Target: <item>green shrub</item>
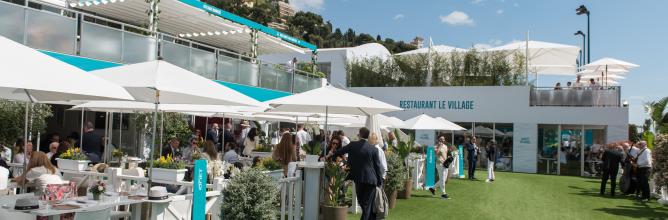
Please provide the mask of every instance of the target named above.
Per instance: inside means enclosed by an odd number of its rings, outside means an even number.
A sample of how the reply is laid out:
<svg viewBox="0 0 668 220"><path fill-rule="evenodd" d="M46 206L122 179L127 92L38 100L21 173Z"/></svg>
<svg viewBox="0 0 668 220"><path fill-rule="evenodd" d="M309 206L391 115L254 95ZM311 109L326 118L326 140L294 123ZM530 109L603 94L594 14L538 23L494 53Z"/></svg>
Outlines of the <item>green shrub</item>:
<svg viewBox="0 0 668 220"><path fill-rule="evenodd" d="M282 165L277 161L270 157L266 157L261 159L259 166L260 169L265 170L271 171L278 170L282 169Z"/></svg>
<svg viewBox="0 0 668 220"><path fill-rule="evenodd" d="M328 197L326 200L326 205L334 207L339 207L346 206L346 192L340 189L344 187L346 183L346 179L348 172L344 166L343 168L341 163L334 161L328 161L325 165L325 176L327 180L327 184L325 185L325 189L327 193Z"/></svg>
<svg viewBox="0 0 668 220"><path fill-rule="evenodd" d="M321 143L317 141L313 141L308 144L303 145L302 148L308 155L319 155L321 152Z"/></svg>
<svg viewBox="0 0 668 220"><path fill-rule="evenodd" d="M653 162L654 162L653 167L653 171L656 175L656 186L664 186L668 187L668 134L659 134L656 139L654 149L652 152Z"/></svg>
<svg viewBox="0 0 668 220"><path fill-rule="evenodd" d="M393 192L399 190L403 189L405 182L407 178L407 172L404 166L403 161L398 154L391 153L386 154L387 166L387 172L385 184L385 190L388 194Z"/></svg>
<svg viewBox="0 0 668 220"><path fill-rule="evenodd" d="M223 192L224 196L224 200L221 207L222 214L221 219L241 220L252 219L274 219L278 216L278 211L277 207L278 203L278 192L275 180L264 174L259 169L252 169L240 173L231 179L228 185Z"/></svg>

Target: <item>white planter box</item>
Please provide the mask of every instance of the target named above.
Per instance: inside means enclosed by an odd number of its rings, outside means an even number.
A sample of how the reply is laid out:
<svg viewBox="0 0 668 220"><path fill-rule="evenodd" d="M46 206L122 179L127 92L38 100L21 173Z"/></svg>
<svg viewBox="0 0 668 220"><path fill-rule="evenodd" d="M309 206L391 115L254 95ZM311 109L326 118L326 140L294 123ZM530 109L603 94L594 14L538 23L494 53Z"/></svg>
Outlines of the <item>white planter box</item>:
<svg viewBox="0 0 668 220"><path fill-rule="evenodd" d="M318 163L318 160L319 156L317 155L306 155L305 162L308 164L314 164Z"/></svg>
<svg viewBox="0 0 668 220"><path fill-rule="evenodd" d="M72 160L66 159L56 158L58 167L58 169L62 170L79 171L83 171L87 170L88 166L89 160Z"/></svg>
<svg viewBox="0 0 668 220"><path fill-rule="evenodd" d="M164 181L175 182L181 181L185 178L186 169L170 169L156 168L152 168L148 171L153 173L152 174L152 178L155 180L160 180Z"/></svg>
<svg viewBox="0 0 668 220"><path fill-rule="evenodd" d="M283 170L275 170L273 171L264 171L265 174L277 180L282 179L283 177Z"/></svg>
<svg viewBox="0 0 668 220"><path fill-rule="evenodd" d="M664 205L668 205L668 187L664 186L665 187L661 187L660 191L661 193L661 197L658 201L659 203Z"/></svg>

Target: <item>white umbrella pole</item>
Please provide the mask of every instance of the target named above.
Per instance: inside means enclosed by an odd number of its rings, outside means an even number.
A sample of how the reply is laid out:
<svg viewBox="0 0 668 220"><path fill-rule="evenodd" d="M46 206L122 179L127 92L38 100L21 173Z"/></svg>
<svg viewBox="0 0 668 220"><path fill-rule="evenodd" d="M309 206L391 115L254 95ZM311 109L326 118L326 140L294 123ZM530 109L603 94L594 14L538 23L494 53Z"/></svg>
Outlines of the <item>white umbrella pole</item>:
<svg viewBox="0 0 668 220"><path fill-rule="evenodd" d="M121 111L119 114L119 143L118 141L119 145L118 144L119 149L122 149L122 124L123 114Z"/></svg>
<svg viewBox="0 0 668 220"><path fill-rule="evenodd" d="M149 190L152 184L152 170L154 163L153 155L154 155L155 144L157 125L157 116L159 101L159 90L155 90L155 97L153 117L152 128L152 133L151 148L149 156L150 160L149 178L148 185Z"/></svg>
<svg viewBox="0 0 668 220"><path fill-rule="evenodd" d="M105 118L104 137L106 138L103 138L105 146L100 159L105 163L107 162L106 153L106 151L109 147L110 136L109 135L109 126L110 114L109 112L105 112Z"/></svg>
<svg viewBox="0 0 668 220"><path fill-rule="evenodd" d="M163 144L164 136L164 120L165 114L164 116L164 111L161 111L161 119L160 132L159 151L161 155L162 153L162 149L164 142ZM173 154L172 156L174 156Z"/></svg>
<svg viewBox="0 0 668 220"><path fill-rule="evenodd" d="M206 142L208 134L208 124L209 118L207 115L205 122L205 126L204 137L204 141Z"/></svg>
<svg viewBox="0 0 668 220"><path fill-rule="evenodd" d="M325 111L326 115L325 120L325 132L324 136L325 142L325 150L322 152L326 153L323 155L327 155L328 152L326 152L328 147L328 129L328 106L325 106Z"/></svg>
<svg viewBox="0 0 668 220"><path fill-rule="evenodd" d="M27 96L30 101L26 102L25 108L24 133L24 147L23 145L24 151L24 156L23 173L26 173L27 169L27 164L28 156L27 158L28 151L27 153L28 133L28 124L30 107L32 100L27 90L24 90ZM25 180L22 185L21 191L24 193L27 192L26 184Z"/></svg>

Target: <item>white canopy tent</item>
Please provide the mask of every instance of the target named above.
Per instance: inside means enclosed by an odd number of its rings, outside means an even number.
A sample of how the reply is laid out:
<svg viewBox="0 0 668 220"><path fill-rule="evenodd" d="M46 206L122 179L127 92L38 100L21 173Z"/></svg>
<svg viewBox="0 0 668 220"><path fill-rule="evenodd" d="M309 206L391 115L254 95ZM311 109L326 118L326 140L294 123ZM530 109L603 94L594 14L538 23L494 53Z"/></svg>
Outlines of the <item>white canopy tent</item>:
<svg viewBox="0 0 668 220"><path fill-rule="evenodd" d="M459 48L451 46L445 45L434 45L431 47L431 51L436 53L445 54L456 52L460 52L464 53L468 51L467 49ZM428 47L423 47L425 48L421 48L396 54L397 55L401 56L412 55L425 54L429 53L430 48Z"/></svg>
<svg viewBox="0 0 668 220"><path fill-rule="evenodd" d="M445 119L442 120L431 117L425 114L422 114L407 120L403 122L405 123L402 128L406 129L417 130L459 130L458 126L455 127L451 124L447 123Z"/></svg>
<svg viewBox="0 0 668 220"><path fill-rule="evenodd" d="M580 48L575 46L539 41L519 41L488 49L485 51L494 51L517 52L527 55L529 71L537 74L546 75L574 75L576 71L576 62Z"/></svg>
<svg viewBox="0 0 668 220"><path fill-rule="evenodd" d="M64 102L83 100L133 100L132 96L123 88L113 83L92 75L82 70L35 50L0 36L0 65L2 69L0 73L0 98L26 102L24 128L24 150L32 135L28 133L29 112L31 103L40 102ZM24 157L24 171L27 165L27 153Z"/></svg>
<svg viewBox="0 0 668 220"><path fill-rule="evenodd" d="M93 74L116 83L127 89L137 101L150 102L154 104L153 118L153 131L157 130L157 115L159 104L191 104L214 105L232 105L265 107L266 105L256 100L215 82L162 60L157 60L98 70L91 72ZM149 158L153 155L156 135L154 132L150 149ZM150 167L153 167L153 160L150 160ZM152 171L148 176L152 176Z"/></svg>

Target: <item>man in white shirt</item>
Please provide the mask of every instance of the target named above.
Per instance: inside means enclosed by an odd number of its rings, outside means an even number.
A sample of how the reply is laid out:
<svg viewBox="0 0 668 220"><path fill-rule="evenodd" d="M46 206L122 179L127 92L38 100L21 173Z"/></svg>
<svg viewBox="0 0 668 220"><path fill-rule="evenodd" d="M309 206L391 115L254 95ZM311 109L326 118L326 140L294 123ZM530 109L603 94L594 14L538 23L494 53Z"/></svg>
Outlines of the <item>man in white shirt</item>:
<svg viewBox="0 0 668 220"><path fill-rule="evenodd" d="M347 145L350 144L351 141L350 140L345 134L344 131L339 131L339 134L341 138L342 144L341 142L342 146L341 144L342 147Z"/></svg>
<svg viewBox="0 0 668 220"><path fill-rule="evenodd" d="M298 145L299 147L309 143L312 139L309 133L304 130L304 126L303 124L299 124L298 127L298 129L296 133Z"/></svg>
<svg viewBox="0 0 668 220"><path fill-rule="evenodd" d="M638 177L639 187L642 193L641 200L645 202L649 201L650 196L650 192L649 181L652 164L651 150L647 148L647 144L644 140L639 143L639 150L636 163L638 167Z"/></svg>

